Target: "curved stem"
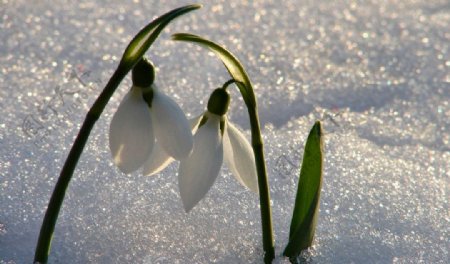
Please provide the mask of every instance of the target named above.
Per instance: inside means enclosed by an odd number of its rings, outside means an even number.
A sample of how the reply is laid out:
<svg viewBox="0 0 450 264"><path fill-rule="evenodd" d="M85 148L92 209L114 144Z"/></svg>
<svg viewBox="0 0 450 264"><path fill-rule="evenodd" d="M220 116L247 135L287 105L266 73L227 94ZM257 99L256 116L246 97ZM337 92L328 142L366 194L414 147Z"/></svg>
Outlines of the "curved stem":
<svg viewBox="0 0 450 264"><path fill-rule="evenodd" d="M121 62L106 86L89 111L85 119L78 135L67 158L59 177L56 185L51 197L41 228L35 253L35 263L46 263L48 258L52 239L58 215L63 202L66 191L76 166L89 136L91 130L103 111L110 98L120 83L126 75L136 64L142 57L159 35L164 28L174 19L182 15L201 7L201 5L187 5L170 11L154 20L142 29L133 39L129 44L124 53Z"/></svg>
<svg viewBox="0 0 450 264"><path fill-rule="evenodd" d="M252 143L257 171L262 222L263 248L265 252L264 259L265 263L271 263L274 257L274 245L272 225L272 220L270 202L270 195L263 150L263 146L257 109L256 99L252 85L248 76L242 65L236 57L230 52L216 43L196 35L184 33L177 33L172 36L173 40L186 41L196 43L208 48L214 52L219 57L238 87L241 94L247 107L250 119L252 138Z"/></svg>
<svg viewBox="0 0 450 264"><path fill-rule="evenodd" d="M70 151L53 192L42 224L36 249L34 261L38 263L46 263L48 258L52 239L59 212L63 202L66 191L76 166L89 136L91 130L103 111L113 93L127 73L128 72L119 65L108 83L87 114L79 133Z"/></svg>
<svg viewBox="0 0 450 264"><path fill-rule="evenodd" d="M234 79L231 79L229 80L222 85L222 89L225 89L226 90L228 86L232 84L238 82Z"/></svg>

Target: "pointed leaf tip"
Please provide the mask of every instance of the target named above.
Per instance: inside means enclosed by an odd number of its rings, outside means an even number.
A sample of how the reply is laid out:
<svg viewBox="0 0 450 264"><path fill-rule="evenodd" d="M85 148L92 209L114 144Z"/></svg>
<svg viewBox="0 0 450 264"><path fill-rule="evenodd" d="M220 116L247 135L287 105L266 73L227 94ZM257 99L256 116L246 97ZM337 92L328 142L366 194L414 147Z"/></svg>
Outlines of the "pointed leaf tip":
<svg viewBox="0 0 450 264"><path fill-rule="evenodd" d="M322 143L323 139L323 135L320 121L316 121L309 134L305 147L297 192L292 220L290 229L289 242L283 254L288 257L295 257L299 255L301 251L311 246L313 240L319 212L320 195L322 180L323 156Z"/></svg>
<svg viewBox="0 0 450 264"><path fill-rule="evenodd" d="M320 121L316 121L312 129L317 136L320 137L322 136L322 128L321 123Z"/></svg>

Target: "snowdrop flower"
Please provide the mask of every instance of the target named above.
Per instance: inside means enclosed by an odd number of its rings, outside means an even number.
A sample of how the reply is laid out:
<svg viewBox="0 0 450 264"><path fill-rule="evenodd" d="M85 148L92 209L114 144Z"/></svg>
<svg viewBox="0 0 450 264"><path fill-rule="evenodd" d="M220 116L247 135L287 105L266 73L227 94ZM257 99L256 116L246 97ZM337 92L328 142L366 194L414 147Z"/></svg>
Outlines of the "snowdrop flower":
<svg viewBox="0 0 450 264"><path fill-rule="evenodd" d="M227 119L225 115L228 109L230 97L225 88L218 88L212 94L208 102L207 110L201 117L196 119L193 123L197 122L198 126L194 136L194 145L192 153L187 158L180 160L179 173L179 188L184 207L187 212L191 210L206 194L212 186L218 175L223 162L224 161L235 177L239 182L253 191L258 192L257 176L254 156L253 151L249 143L241 132Z"/></svg>
<svg viewBox="0 0 450 264"><path fill-rule="evenodd" d="M153 83L154 79L154 69L151 63L143 58L134 68L132 74L133 86L120 104L112 119L109 134L109 144L115 163L123 173L130 173L136 171L145 163L154 150L155 138L159 146L169 156L179 160L185 158L191 153L193 146L193 139L189 123L180 107L174 101L157 89Z"/></svg>

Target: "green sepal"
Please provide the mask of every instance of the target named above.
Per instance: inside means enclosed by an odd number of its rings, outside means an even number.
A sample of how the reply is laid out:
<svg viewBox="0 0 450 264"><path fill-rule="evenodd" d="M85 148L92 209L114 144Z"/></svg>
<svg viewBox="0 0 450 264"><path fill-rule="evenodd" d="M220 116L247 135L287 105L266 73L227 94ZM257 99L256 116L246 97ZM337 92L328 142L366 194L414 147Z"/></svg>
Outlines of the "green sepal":
<svg viewBox="0 0 450 264"><path fill-rule="evenodd" d="M141 30L133 39L129 44L126 49L121 59L120 66L124 67L126 72L132 68L142 58L144 54L156 39L163 29L174 19L184 14L197 9L201 8L201 5L196 4L192 4L177 8L159 17L150 23Z"/></svg>
<svg viewBox="0 0 450 264"><path fill-rule="evenodd" d="M290 228L289 241L284 251L283 255L292 258L296 257L305 249L311 246L313 240L319 212L320 195L322 180L323 158L323 136L320 121L317 121L312 128L306 142L299 180L298 187L291 224Z"/></svg>

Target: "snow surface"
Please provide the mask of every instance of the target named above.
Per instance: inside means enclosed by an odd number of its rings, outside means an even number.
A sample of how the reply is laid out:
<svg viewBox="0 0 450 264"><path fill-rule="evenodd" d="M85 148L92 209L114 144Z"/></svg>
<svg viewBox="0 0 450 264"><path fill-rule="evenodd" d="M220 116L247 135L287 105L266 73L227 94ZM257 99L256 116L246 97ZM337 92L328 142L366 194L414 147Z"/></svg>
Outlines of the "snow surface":
<svg viewBox="0 0 450 264"><path fill-rule="evenodd" d="M225 69L213 55L196 46L170 41L170 34L177 32L196 33L223 44L236 54L246 67L257 93L273 204L273 215L276 240L277 263L288 263L281 255L286 243L298 176L298 166L307 133L316 119L322 120L326 131L325 145L326 157L320 216L313 248L305 254L304 260L311 263L450 263L450 29L450 4L447 0L409 1L390 0L353 1L337 0L233 1L205 1L203 8L179 19L165 31L148 54L158 68L157 84L179 103L190 117L202 112L210 92L228 79ZM134 34L153 18L190 1L48 1L0 0L0 157L0 263L31 263L43 215L61 167L85 114L117 65L123 50ZM187 215L183 210L178 191L176 162L157 176L145 177L137 173L125 175L114 166L109 152L107 131L111 117L130 84L128 77L113 97L94 129L73 178L57 225L49 263L261 263L262 257L258 197L238 184L225 167L205 199ZM249 133L248 117L238 93L233 91L229 118Z"/></svg>

